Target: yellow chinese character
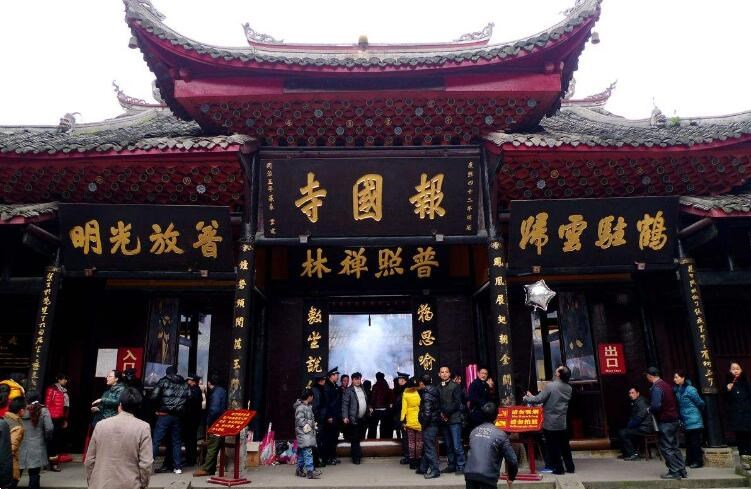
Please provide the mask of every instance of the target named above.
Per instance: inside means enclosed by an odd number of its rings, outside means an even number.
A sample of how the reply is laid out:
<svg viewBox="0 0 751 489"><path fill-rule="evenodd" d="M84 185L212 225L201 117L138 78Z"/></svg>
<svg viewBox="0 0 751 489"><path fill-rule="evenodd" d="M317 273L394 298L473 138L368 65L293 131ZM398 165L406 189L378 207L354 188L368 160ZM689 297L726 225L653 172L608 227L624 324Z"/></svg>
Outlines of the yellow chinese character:
<svg viewBox="0 0 751 489"><path fill-rule="evenodd" d="M614 247L623 245L627 242L624 238L627 225L624 220L624 218L619 216L614 228L613 226L614 216L612 215L601 218L598 224L598 239L594 244L602 249L606 249L612 246Z"/></svg>
<svg viewBox="0 0 751 489"><path fill-rule="evenodd" d="M131 240L130 238L132 227L131 223L126 225L123 221L117 221L117 227L110 227L111 236L109 240L113 245L111 249L111 254L116 254L119 248L123 255L130 256L139 254L141 250L140 239L136 236L136 244L135 248L128 250L127 248Z"/></svg>
<svg viewBox="0 0 751 489"><path fill-rule="evenodd" d="M222 242L224 238L216 235L219 228L219 224L216 220L212 220L211 222L204 225L204 221L199 221L195 227L200 233L196 242L192 244L194 249L201 248L202 255L207 258L217 258L217 251L218 253L217 243Z"/></svg>
<svg viewBox="0 0 751 489"><path fill-rule="evenodd" d="M242 316L240 316L235 318L235 327L242 328L244 327L244 317Z"/></svg>
<svg viewBox="0 0 751 489"><path fill-rule="evenodd" d="M417 311L418 321L422 323L431 321L434 315L431 309L430 304L419 304Z"/></svg>
<svg viewBox="0 0 751 489"><path fill-rule="evenodd" d="M382 192L383 176L376 174L366 174L358 179L352 188L352 198L353 216L355 220L361 220L370 218L376 221L381 221L382 215Z"/></svg>
<svg viewBox="0 0 751 489"><path fill-rule="evenodd" d="M337 274L343 274L347 276L354 274L359 279L362 272L369 271L366 265L367 259L364 255L365 249L361 246L358 251L350 250L345 250L346 258L340 262L342 268Z"/></svg>
<svg viewBox="0 0 751 489"><path fill-rule="evenodd" d="M501 267L504 265L503 260L501 257L495 257L493 260L493 266L496 267Z"/></svg>
<svg viewBox="0 0 751 489"><path fill-rule="evenodd" d="M83 248L83 252L86 256L91 251L96 254L101 255L102 253L100 230L99 224L97 220L92 220L85 223L84 226L76 226L71 229L69 233L69 236L74 248Z"/></svg>
<svg viewBox="0 0 751 489"><path fill-rule="evenodd" d="M639 238L639 247L642 251L645 247L658 251L663 248L667 241L665 222L662 211L658 211L654 217L649 214L645 213L643 219L637 222L637 229L640 233Z"/></svg>
<svg viewBox="0 0 751 489"><path fill-rule="evenodd" d="M317 349L320 347L319 342L321 338L321 334L316 331L312 331L307 338L307 340L309 343L309 348L312 349Z"/></svg>
<svg viewBox="0 0 751 489"><path fill-rule="evenodd" d="M500 277L495 277L494 284L496 286L501 286L505 285L504 280L502 276L498 276Z"/></svg>
<svg viewBox="0 0 751 489"><path fill-rule="evenodd" d="M153 244L149 252L151 253L159 255L172 252L178 254L183 254L185 251L177 246L177 239L180 235L179 231L174 230L173 222L169 224L163 233L160 224L152 224L153 233L149 237L149 239Z"/></svg>
<svg viewBox="0 0 751 489"><path fill-rule="evenodd" d="M495 250L497 250L501 247L499 242L497 241L493 241L491 244L491 248ZM469 211L469 208L468 209Z"/></svg>
<svg viewBox="0 0 751 489"><path fill-rule="evenodd" d="M234 341L233 345L233 349L237 350L241 350L242 348L242 338L235 338Z"/></svg>
<svg viewBox="0 0 751 489"><path fill-rule="evenodd" d="M504 305L506 304L505 297L504 295L500 294L498 294L496 298L496 304L499 305Z"/></svg>
<svg viewBox="0 0 751 489"><path fill-rule="evenodd" d="M530 216L521 223L521 238L519 246L523 251L529 243L537 247L537 256L541 255L542 248L548 243L549 239L547 232L547 220L549 216L547 212L541 212L534 216Z"/></svg>
<svg viewBox="0 0 751 489"><path fill-rule="evenodd" d="M558 234L560 239L565 239L563 246L563 252L581 251L582 245L580 239L581 235L588 225L582 215L577 214L568 216L570 223L559 226Z"/></svg>
<svg viewBox="0 0 751 489"><path fill-rule="evenodd" d="M320 188L320 182L315 180L315 174L312 172L307 172L307 184L299 189L301 197L295 201L295 206L301 210L311 222L316 223L318 220L318 207L323 206L323 199L327 194L327 190Z"/></svg>
<svg viewBox="0 0 751 489"><path fill-rule="evenodd" d="M425 248L419 247L417 248L417 252L413 257L414 264L410 267L410 271L417 269L417 274L418 278L427 278L431 277L432 267L438 267L439 263L435 258L435 252L431 246Z"/></svg>
<svg viewBox="0 0 751 489"><path fill-rule="evenodd" d="M506 353L505 353L501 356L500 361L501 365L506 366L510 365L511 361L511 357Z"/></svg>
<svg viewBox="0 0 751 489"><path fill-rule="evenodd" d="M244 259L239 262L238 267L241 270L248 270L248 268L249 264L247 260Z"/></svg>
<svg viewBox="0 0 751 489"><path fill-rule="evenodd" d="M233 367L231 367L235 370L239 370L241 368L240 365L240 359L236 358L234 359L233 360Z"/></svg>
<svg viewBox="0 0 751 489"><path fill-rule="evenodd" d="M512 378L511 374L504 374L502 377L502 384L505 386L510 386L512 383Z"/></svg>
<svg viewBox="0 0 751 489"><path fill-rule="evenodd" d="M245 308L245 299L243 298L236 300L236 308Z"/></svg>
<svg viewBox="0 0 751 489"><path fill-rule="evenodd" d="M320 309L311 306L308 312L307 318L307 322L309 325L318 324L322 324L322 313Z"/></svg>
<svg viewBox="0 0 751 489"><path fill-rule="evenodd" d="M507 317L504 315L498 315L497 319L497 323L499 324L506 325L508 322Z"/></svg>
<svg viewBox="0 0 751 489"><path fill-rule="evenodd" d="M237 289L240 290L244 290L247 284L245 279L239 279L237 285Z"/></svg>
<svg viewBox="0 0 751 489"><path fill-rule="evenodd" d="M432 370L435 361L437 360L433 356L428 353L423 354L418 357L418 362L421 367L426 370Z"/></svg>
<svg viewBox="0 0 751 489"><path fill-rule="evenodd" d="M322 278L324 273L328 273L332 270L324 265L328 262L328 259L323 256L321 248L316 248L316 258L312 258L312 250L308 249L306 252L306 261L302 264L303 270L299 276L306 276L311 279L314 274L320 279Z"/></svg>
<svg viewBox="0 0 751 489"><path fill-rule="evenodd" d="M404 270L401 266L402 262L402 258L400 255L402 251L402 247L398 247L395 251L390 249L380 249L378 255L379 267L379 271L375 273L376 278L387 277L396 274L403 275Z"/></svg>
<svg viewBox="0 0 751 489"><path fill-rule="evenodd" d="M444 174L440 173L428 180L427 174L422 173L420 184L414 187L418 193L409 198L409 202L415 206L414 213L419 215L420 219L425 219L426 215L430 220L434 220L436 214L442 218L445 214L445 210L440 205L444 197L441 187L443 182Z"/></svg>
<svg viewBox="0 0 751 489"><path fill-rule="evenodd" d="M504 345L508 345L509 343L509 339L508 335L504 334L500 334L499 337L499 344Z"/></svg>
<svg viewBox="0 0 751 489"><path fill-rule="evenodd" d="M322 359L321 356L314 357L309 355L306 363L307 373L318 373L322 372L322 368L320 364Z"/></svg>
<svg viewBox="0 0 751 489"><path fill-rule="evenodd" d="M432 330L426 330L422 332L421 332L420 336L421 338L418 343L419 345L424 346L432 346L436 340L436 339L432 334Z"/></svg>

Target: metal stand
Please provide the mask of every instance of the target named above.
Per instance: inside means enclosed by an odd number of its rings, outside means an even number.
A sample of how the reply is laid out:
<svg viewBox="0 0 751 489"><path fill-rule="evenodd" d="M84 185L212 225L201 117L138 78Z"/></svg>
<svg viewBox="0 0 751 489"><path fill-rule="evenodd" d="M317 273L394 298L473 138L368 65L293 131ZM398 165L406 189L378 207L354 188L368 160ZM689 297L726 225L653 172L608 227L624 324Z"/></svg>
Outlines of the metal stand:
<svg viewBox="0 0 751 489"><path fill-rule="evenodd" d="M219 460L219 472L218 476L213 476L209 478L207 482L228 487L238 486L244 484L248 484L252 481L244 477L240 478L240 436L238 433L235 437L233 478L225 477L226 449L220 451Z"/></svg>

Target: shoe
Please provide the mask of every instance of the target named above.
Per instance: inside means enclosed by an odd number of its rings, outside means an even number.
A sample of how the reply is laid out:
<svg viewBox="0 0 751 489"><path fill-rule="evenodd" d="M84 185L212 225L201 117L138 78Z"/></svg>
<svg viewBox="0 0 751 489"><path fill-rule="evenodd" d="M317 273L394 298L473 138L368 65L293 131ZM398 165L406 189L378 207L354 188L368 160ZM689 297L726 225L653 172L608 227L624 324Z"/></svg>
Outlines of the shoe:
<svg viewBox="0 0 751 489"><path fill-rule="evenodd" d="M53 472L61 472L61 470L60 466L56 464L53 464L49 466L49 470Z"/></svg>
<svg viewBox="0 0 751 489"><path fill-rule="evenodd" d="M418 469L419 465L419 463L417 459L409 459L409 468L412 470L414 470Z"/></svg>
<svg viewBox="0 0 751 489"><path fill-rule="evenodd" d="M404 457L399 460L400 465L406 465L410 463L410 460L406 457Z"/></svg>
<svg viewBox="0 0 751 489"><path fill-rule="evenodd" d="M173 468L163 467L161 467L157 469L156 468L155 473L169 473L173 472Z"/></svg>
<svg viewBox="0 0 751 489"><path fill-rule="evenodd" d="M666 480L680 480L682 477L680 473L673 473L669 472L661 475L660 478Z"/></svg>
<svg viewBox="0 0 751 489"><path fill-rule="evenodd" d="M182 469L175 469L174 468L173 473L178 475L181 474L182 474Z"/></svg>
<svg viewBox="0 0 751 489"><path fill-rule="evenodd" d="M425 475L426 473L426 471L422 469L419 465L415 472L419 475Z"/></svg>
<svg viewBox="0 0 751 489"><path fill-rule="evenodd" d="M686 470L682 470L680 474L682 478L688 478L688 475Z"/></svg>
<svg viewBox="0 0 751 489"><path fill-rule="evenodd" d="M436 470L431 470L431 471L427 473L424 475L424 479L432 479L440 477L440 472Z"/></svg>
<svg viewBox="0 0 751 489"><path fill-rule="evenodd" d="M538 470L539 473L546 474L551 474L554 472L553 469L547 468L549 467L545 467L543 468Z"/></svg>
<svg viewBox="0 0 751 489"><path fill-rule="evenodd" d="M451 466L447 466L447 467L440 471L440 473L452 473L456 472L456 468Z"/></svg>
<svg viewBox="0 0 751 489"><path fill-rule="evenodd" d="M353 464L358 465L362 464L361 463L361 460L359 459L353 459Z"/></svg>
<svg viewBox="0 0 751 489"><path fill-rule="evenodd" d="M198 469L193 473L193 477L213 476L214 474L215 473L210 473L202 469Z"/></svg>
<svg viewBox="0 0 751 489"><path fill-rule="evenodd" d="M314 471L310 471L308 472L307 473L307 479L319 479L321 478L321 474Z"/></svg>
<svg viewBox="0 0 751 489"><path fill-rule="evenodd" d="M331 459L333 464L336 465L336 464L340 464L341 462L341 460L337 458L332 458L334 459Z"/></svg>
<svg viewBox="0 0 751 489"><path fill-rule="evenodd" d="M641 458L640 455L635 453L627 457L624 457L623 460L626 461L636 461L640 459Z"/></svg>
<svg viewBox="0 0 751 489"><path fill-rule="evenodd" d="M692 469L696 469L704 467L703 466L703 464L695 463L692 464L688 466L688 467Z"/></svg>

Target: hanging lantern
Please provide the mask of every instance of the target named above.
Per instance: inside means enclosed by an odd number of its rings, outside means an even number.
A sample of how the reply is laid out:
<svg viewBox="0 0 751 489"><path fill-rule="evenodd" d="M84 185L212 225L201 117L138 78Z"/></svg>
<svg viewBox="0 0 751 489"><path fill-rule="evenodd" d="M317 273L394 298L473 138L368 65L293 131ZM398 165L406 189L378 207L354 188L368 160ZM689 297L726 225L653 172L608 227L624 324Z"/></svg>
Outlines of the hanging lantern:
<svg viewBox="0 0 751 489"><path fill-rule="evenodd" d="M546 311L550 301L555 297L556 293L548 287L544 280L540 280L532 284L525 285L525 304L531 306L536 309L540 309Z"/></svg>

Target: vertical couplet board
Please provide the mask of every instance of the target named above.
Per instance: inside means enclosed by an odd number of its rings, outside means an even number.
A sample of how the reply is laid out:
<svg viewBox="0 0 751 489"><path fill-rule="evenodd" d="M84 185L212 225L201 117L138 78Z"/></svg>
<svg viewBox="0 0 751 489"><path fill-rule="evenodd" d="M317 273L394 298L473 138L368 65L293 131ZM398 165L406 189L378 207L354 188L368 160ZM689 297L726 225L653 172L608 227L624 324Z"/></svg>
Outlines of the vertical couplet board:
<svg viewBox="0 0 751 489"><path fill-rule="evenodd" d="M507 270L507 265L504 255L504 243L499 237L490 241L488 251L489 267L490 319L494 327L494 345L495 343L497 377L496 381L499 391L500 405L505 406L511 406L515 404L512 353L511 346L510 321L508 305Z"/></svg>
<svg viewBox="0 0 751 489"><path fill-rule="evenodd" d="M413 298L413 349L415 377L419 379L423 374L429 374L434 381L438 380L437 374L440 367L439 358L439 347L437 335L437 316L435 298L423 296Z"/></svg>
<svg viewBox="0 0 751 489"><path fill-rule="evenodd" d="M241 241L237 269L237 277L233 307L232 339L232 347L230 359L230 378L228 395L229 399L229 405L231 409L241 409L246 396L244 392L246 383L250 333L251 329L250 318L250 311L254 278L254 266L255 252L253 242Z"/></svg>
<svg viewBox="0 0 751 489"><path fill-rule="evenodd" d="M315 376L325 376L328 369L329 347L329 318L327 302L323 300L309 299L304 302L303 319L302 385L311 387Z"/></svg>
<svg viewBox="0 0 751 489"><path fill-rule="evenodd" d="M51 336L51 330L53 322L61 271L60 267L50 266L46 270L38 308L33 339L27 388L27 392L40 392L43 386L47 359Z"/></svg>

